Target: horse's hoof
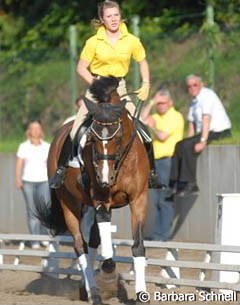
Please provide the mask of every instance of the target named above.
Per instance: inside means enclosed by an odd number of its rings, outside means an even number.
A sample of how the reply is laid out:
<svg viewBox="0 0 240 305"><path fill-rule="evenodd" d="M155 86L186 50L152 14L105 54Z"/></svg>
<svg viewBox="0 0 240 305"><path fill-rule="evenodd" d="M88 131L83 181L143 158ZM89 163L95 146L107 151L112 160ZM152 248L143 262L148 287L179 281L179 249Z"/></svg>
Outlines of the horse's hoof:
<svg viewBox="0 0 240 305"><path fill-rule="evenodd" d="M104 272L107 273L111 273L115 270L116 266L115 262L111 259L113 258L111 258L104 260L104 262L102 263L102 267L101 267Z"/></svg>
<svg viewBox="0 0 240 305"><path fill-rule="evenodd" d="M92 305L102 305L103 304L100 296L99 295L97 296L92 297Z"/></svg>
<svg viewBox="0 0 240 305"><path fill-rule="evenodd" d="M95 287L93 287L90 292L91 296L92 305L102 305L102 300L100 294L99 289Z"/></svg>
<svg viewBox="0 0 240 305"><path fill-rule="evenodd" d="M88 301L88 294L86 290L85 286L80 286L79 289L79 299L82 301Z"/></svg>
<svg viewBox="0 0 240 305"><path fill-rule="evenodd" d="M136 298L135 305L142 305L144 303L146 304L150 304L150 294L148 292L144 291L139 291L141 292L136 293Z"/></svg>

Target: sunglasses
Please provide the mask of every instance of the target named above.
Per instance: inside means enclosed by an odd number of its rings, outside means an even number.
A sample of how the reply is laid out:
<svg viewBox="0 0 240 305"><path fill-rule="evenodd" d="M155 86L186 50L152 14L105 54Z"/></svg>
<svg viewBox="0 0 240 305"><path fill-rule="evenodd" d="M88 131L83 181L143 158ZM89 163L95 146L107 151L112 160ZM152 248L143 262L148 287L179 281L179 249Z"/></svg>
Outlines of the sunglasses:
<svg viewBox="0 0 240 305"><path fill-rule="evenodd" d="M189 88L196 87L198 87L198 84L196 83L192 84L186 86Z"/></svg>
<svg viewBox="0 0 240 305"><path fill-rule="evenodd" d="M162 103L160 102L155 104L158 106L161 105L159 106L167 105L170 103L168 102L164 102Z"/></svg>

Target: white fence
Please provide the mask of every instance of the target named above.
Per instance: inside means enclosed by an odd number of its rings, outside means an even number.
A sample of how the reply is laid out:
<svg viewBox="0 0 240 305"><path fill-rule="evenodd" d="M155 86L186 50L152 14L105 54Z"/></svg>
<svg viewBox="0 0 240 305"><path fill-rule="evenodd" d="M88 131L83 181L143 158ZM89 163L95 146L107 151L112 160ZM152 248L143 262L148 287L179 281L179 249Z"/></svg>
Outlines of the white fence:
<svg viewBox="0 0 240 305"><path fill-rule="evenodd" d="M220 289L225 289L235 291L240 291L239 275L240 269L240 264L222 264L216 261L217 254L226 253L240 253L240 246L230 246L211 244L192 243L170 242L158 242L146 241L145 244L147 251L147 259L146 282L153 283L170 288L174 286L188 286L197 288ZM15 270L20 271L43 272L56 275L80 276L80 271L76 268L74 269L76 257L72 247L66 246L72 244L72 238L67 236L61 236L54 238L48 236L38 235L24 235L0 234L0 269L5 270ZM115 255L114 259L116 262L129 265L127 269L129 271L132 264L132 258L129 254L125 255L127 247L130 253L131 240L125 240L115 239L113 243L115 248ZM50 247L40 250L33 250L28 248L26 244L33 240L50 242ZM219 273L223 271L238 274L238 280L235 282L223 282L219 281ZM134 280L134 275L123 270L119 275L123 280L130 281ZM101 260L100 255L97 260Z"/></svg>

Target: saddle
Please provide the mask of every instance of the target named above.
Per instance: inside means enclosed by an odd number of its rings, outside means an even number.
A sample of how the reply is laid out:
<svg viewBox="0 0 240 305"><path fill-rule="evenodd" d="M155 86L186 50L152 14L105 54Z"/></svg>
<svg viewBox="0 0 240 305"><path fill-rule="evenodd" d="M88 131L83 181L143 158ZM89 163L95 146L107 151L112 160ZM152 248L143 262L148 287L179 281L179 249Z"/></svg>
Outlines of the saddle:
<svg viewBox="0 0 240 305"><path fill-rule="evenodd" d="M73 140L72 147L72 157L82 158L78 156L82 153L82 149L85 145L87 138L85 142L85 143L82 143L84 139L83 139L85 134L86 136L87 131L90 127L93 121L92 118L92 116L88 116L83 123L78 129ZM83 163L82 159L78 161L83 165Z"/></svg>

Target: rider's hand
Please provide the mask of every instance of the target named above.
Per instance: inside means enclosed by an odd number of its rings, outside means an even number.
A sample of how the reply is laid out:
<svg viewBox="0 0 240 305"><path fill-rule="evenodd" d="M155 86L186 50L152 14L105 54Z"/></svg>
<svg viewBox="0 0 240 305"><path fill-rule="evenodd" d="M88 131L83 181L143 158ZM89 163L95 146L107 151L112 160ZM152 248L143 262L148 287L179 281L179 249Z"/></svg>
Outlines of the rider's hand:
<svg viewBox="0 0 240 305"><path fill-rule="evenodd" d="M144 101L148 98L150 87L150 83L147 81L143 81L142 84L142 86L137 90L135 92L140 100Z"/></svg>

